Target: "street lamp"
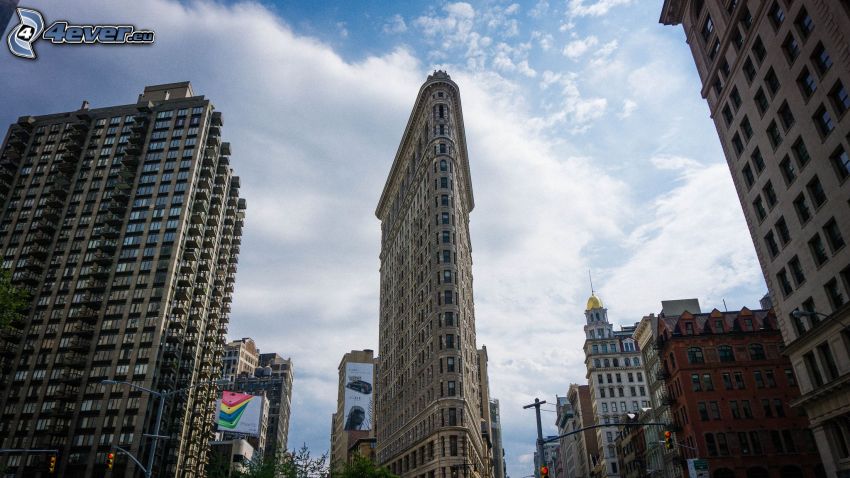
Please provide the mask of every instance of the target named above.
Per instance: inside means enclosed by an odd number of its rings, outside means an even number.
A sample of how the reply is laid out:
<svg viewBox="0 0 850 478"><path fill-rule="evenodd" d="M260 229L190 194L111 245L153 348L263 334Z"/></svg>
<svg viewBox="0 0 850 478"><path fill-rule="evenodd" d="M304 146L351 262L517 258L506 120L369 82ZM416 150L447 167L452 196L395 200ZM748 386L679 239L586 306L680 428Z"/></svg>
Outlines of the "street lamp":
<svg viewBox="0 0 850 478"><path fill-rule="evenodd" d="M128 450L116 445L115 448L130 457L142 470L146 478L151 478L153 465L156 450L159 438L167 438L167 436L160 435L160 429L165 399L179 393L182 393L194 388L205 385L219 385L230 382L225 380L200 382L185 388L171 391L158 392L129 382L112 380L107 379L100 382L103 385L124 385L145 392L158 398L159 402L153 434L143 434L153 440L150 448L147 466L145 466L133 455Z"/></svg>
<svg viewBox="0 0 850 478"><path fill-rule="evenodd" d="M825 319L830 317L826 314L825 314L812 310L811 311L805 310L800 310L798 307L791 312L792 318L799 319L803 317L808 317L817 319L817 318L821 317Z"/></svg>

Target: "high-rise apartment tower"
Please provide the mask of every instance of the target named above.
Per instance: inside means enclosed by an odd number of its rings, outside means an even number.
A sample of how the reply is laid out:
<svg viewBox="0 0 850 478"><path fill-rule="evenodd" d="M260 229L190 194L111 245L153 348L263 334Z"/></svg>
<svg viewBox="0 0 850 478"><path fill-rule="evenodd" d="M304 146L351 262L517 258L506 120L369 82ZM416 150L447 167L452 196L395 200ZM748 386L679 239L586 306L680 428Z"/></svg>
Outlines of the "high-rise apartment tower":
<svg viewBox="0 0 850 478"><path fill-rule="evenodd" d="M850 95L850 3L846 0L775 0L747 1L725 0L664 0L660 21L668 25L682 24L702 82L702 95L709 105L779 322L787 354L797 375L802 396L791 405L802 407L808 415L828 476L850 476L850 327L850 249L846 244L850 239L850 136Z"/></svg>
<svg viewBox="0 0 850 478"><path fill-rule="evenodd" d="M423 476L429 478L459 476L478 477L487 475L489 469L480 427L481 415L472 284L472 266L469 230L469 213L474 207L460 98L458 87L444 71L435 71L420 89L376 211L381 222L382 238L380 280L379 359L377 391L378 461L402 477Z"/></svg>
<svg viewBox="0 0 850 478"><path fill-rule="evenodd" d="M4 269L11 271L13 281L31 291L31 305L23 320L0 333L0 356L3 360L0 397L0 448L58 449L57 476L102 476L106 471L106 454L118 444L146 462L158 404L153 396L121 384L104 386L102 380L124 381L153 390L176 390L193 387L168 399L160 433L170 438L159 442L153 476L202 476L218 390L205 384L219 377L245 206L238 194L239 180L229 167L230 144L221 142L222 117L207 98L194 95L189 82L148 86L134 104L92 109L86 101L79 110L41 116L23 116L9 128L0 156L0 246ZM35 476L44 471L44 455L13 453L1 457L11 475ZM123 455L118 455L111 476L138 476L138 468Z"/></svg>

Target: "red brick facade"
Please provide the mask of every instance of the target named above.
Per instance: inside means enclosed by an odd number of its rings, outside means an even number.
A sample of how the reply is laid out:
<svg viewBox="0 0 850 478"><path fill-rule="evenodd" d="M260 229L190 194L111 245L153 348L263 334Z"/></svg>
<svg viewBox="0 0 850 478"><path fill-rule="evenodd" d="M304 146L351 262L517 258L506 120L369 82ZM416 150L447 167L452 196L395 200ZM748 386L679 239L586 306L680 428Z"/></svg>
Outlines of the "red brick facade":
<svg viewBox="0 0 850 478"><path fill-rule="evenodd" d="M788 358L781 354L782 339L773 310L749 310L745 308L740 311L693 314L686 312L679 316L658 318L658 341L659 353L665 372L668 395L663 401L670 405L676 432L676 442L684 459L697 457L708 459L712 478L766 478L819 477L822 473L814 442L808 429L808 419L787 405L800 395Z"/></svg>

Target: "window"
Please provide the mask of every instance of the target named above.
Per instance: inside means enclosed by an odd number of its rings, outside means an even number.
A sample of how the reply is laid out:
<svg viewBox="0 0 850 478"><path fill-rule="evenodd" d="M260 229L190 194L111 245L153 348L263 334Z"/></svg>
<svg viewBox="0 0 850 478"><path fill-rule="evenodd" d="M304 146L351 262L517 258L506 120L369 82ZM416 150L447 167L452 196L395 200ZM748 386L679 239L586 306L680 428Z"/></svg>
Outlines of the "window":
<svg viewBox="0 0 850 478"><path fill-rule="evenodd" d="M775 96L781 86L777 76L772 67L768 72L765 77L765 83L771 96Z"/></svg>
<svg viewBox="0 0 850 478"><path fill-rule="evenodd" d="M742 175L744 179L746 186L749 188L754 184L755 180L752 170L749 164L746 164L742 170Z"/></svg>
<svg viewBox="0 0 850 478"><path fill-rule="evenodd" d="M741 122L741 128L745 141L749 141L753 134L753 130L749 121L745 115Z"/></svg>
<svg viewBox="0 0 850 478"><path fill-rule="evenodd" d="M705 402L698 402L698 409L701 422L702 421L708 421L709 419L708 410Z"/></svg>
<svg viewBox="0 0 850 478"><path fill-rule="evenodd" d="M840 145L830 157L831 162L838 178L840 183L844 181L850 176L850 158L846 150Z"/></svg>
<svg viewBox="0 0 850 478"><path fill-rule="evenodd" d="M706 373L702 375L703 389L707 391L712 391L714 390L713 381L711 375L707 373Z"/></svg>
<svg viewBox="0 0 850 478"><path fill-rule="evenodd" d="M782 47L789 64L792 64L800 54L800 47L793 34L789 32L785 40L782 45Z"/></svg>
<svg viewBox="0 0 850 478"><path fill-rule="evenodd" d="M806 186L813 203L816 209L820 207L827 199L827 197L822 186L822 185L817 176L815 176Z"/></svg>
<svg viewBox="0 0 850 478"><path fill-rule="evenodd" d="M750 344L748 348L751 360L765 360L766 357L763 346L760 344Z"/></svg>
<svg viewBox="0 0 850 478"><path fill-rule="evenodd" d="M801 225L806 223L811 217L811 213L805 198L801 192L794 201L793 204L799 218Z"/></svg>
<svg viewBox="0 0 850 478"><path fill-rule="evenodd" d="M764 241L770 255L772 259L777 256L779 252L779 248L777 244L774 236L773 231L769 231L764 237Z"/></svg>
<svg viewBox="0 0 850 478"><path fill-rule="evenodd" d="M812 380L814 386L819 387L825 384L819 368L816 362L813 352L809 352L803 355L804 360L808 373Z"/></svg>
<svg viewBox="0 0 850 478"><path fill-rule="evenodd" d="M795 20L795 25L802 38L805 39L809 37L812 32L814 28L813 20L805 8L802 7Z"/></svg>
<svg viewBox="0 0 850 478"><path fill-rule="evenodd" d="M847 91L841 81L837 81L830 93L830 99L832 102L839 117L841 117L850 107L850 98L848 95Z"/></svg>
<svg viewBox="0 0 850 478"><path fill-rule="evenodd" d="M727 390L732 390L732 386L731 375L727 372L723 373L722 374L722 378L724 385L724 389Z"/></svg>
<svg viewBox="0 0 850 478"><path fill-rule="evenodd" d="M738 402L735 400L730 400L729 405L730 403L730 408L731 414L733 419L739 419L741 418L741 414L738 406Z"/></svg>
<svg viewBox="0 0 850 478"><path fill-rule="evenodd" d="M845 242L836 221L833 217L824 225L823 230L830 248L833 253L845 246Z"/></svg>
<svg viewBox="0 0 850 478"><path fill-rule="evenodd" d="M733 115L729 106L725 105L722 111L722 114L724 118L726 124L728 127L731 123L733 119Z"/></svg>
<svg viewBox="0 0 850 478"><path fill-rule="evenodd" d="M781 122L786 132L793 126L794 122L794 118L792 113L789 107L787 102L784 102L777 112Z"/></svg>
<svg viewBox="0 0 850 478"><path fill-rule="evenodd" d="M807 149L804 142L803 142L802 138L798 138L792 147L793 152L796 160L801 168L805 166L811 159Z"/></svg>
<svg viewBox="0 0 850 478"><path fill-rule="evenodd" d="M790 159L787 155L780 163L780 171L785 181L786 185L790 185L796 178L796 172L794 166L790 160Z"/></svg>
<svg viewBox="0 0 850 478"><path fill-rule="evenodd" d="M787 275L786 271L783 267L776 275L776 277L783 295L783 297L786 297L792 293L793 289Z"/></svg>
<svg viewBox="0 0 850 478"><path fill-rule="evenodd" d="M814 261L817 266L823 265L828 259L824 245L820 236L817 232L808 242L809 247Z"/></svg>
<svg viewBox="0 0 850 478"><path fill-rule="evenodd" d="M791 234L788 230L788 224L785 223L785 218L781 216L777 222L776 220L776 232L779 236L779 242L781 242L783 246L791 241Z"/></svg>
<svg viewBox="0 0 850 478"><path fill-rule="evenodd" d="M739 134L737 133L736 132L732 139L732 143L736 156L740 156L744 149L744 146Z"/></svg>
<svg viewBox="0 0 850 478"><path fill-rule="evenodd" d="M766 56L766 49L761 39L757 36L753 44L752 50L755 56L758 63L761 64Z"/></svg>
<svg viewBox="0 0 850 478"><path fill-rule="evenodd" d="M753 418L752 410L751 409L749 400L742 400L742 409L744 418L750 419Z"/></svg>
<svg viewBox="0 0 850 478"><path fill-rule="evenodd" d="M785 18L785 12L781 7L778 2L775 1L768 12L768 16L775 30L781 25Z"/></svg>
<svg viewBox="0 0 850 478"><path fill-rule="evenodd" d="M817 346L817 350L822 362L825 366L825 370L828 382L835 379L839 376L839 374L836 364L828 342L825 342Z"/></svg>
<svg viewBox="0 0 850 478"><path fill-rule="evenodd" d="M769 102L762 88L759 88L754 98L757 107L762 116L766 110L767 110L769 106Z"/></svg>
<svg viewBox="0 0 850 478"><path fill-rule="evenodd" d="M692 364L697 363L704 363L704 358L703 353L701 348L697 347L691 347L687 349L688 362Z"/></svg>
<svg viewBox="0 0 850 478"><path fill-rule="evenodd" d="M827 109L822 105L815 113L812 118L818 130L821 134L824 137L828 136L832 131L835 127L832 119Z"/></svg>
<svg viewBox="0 0 850 478"><path fill-rule="evenodd" d="M836 309L844 305L845 300L839 288L839 285L836 279L832 278L829 282L826 283L824 287L833 309Z"/></svg>
<svg viewBox="0 0 850 478"><path fill-rule="evenodd" d="M732 347L727 345L722 345L717 348L718 355L721 362L734 362L735 359Z"/></svg>
<svg viewBox="0 0 850 478"><path fill-rule="evenodd" d="M756 75L756 70L749 56L745 61L743 65L743 71L748 82L748 83L752 83Z"/></svg>
<svg viewBox="0 0 850 478"><path fill-rule="evenodd" d="M800 75L797 80L799 86L803 95L804 99L809 99L817 89L817 83L814 76L807 68L803 68Z"/></svg>
<svg viewBox="0 0 850 478"><path fill-rule="evenodd" d="M730 99L732 102L733 106L736 110L737 111L740 107L742 103L742 100L737 88L733 87L732 91L730 93Z"/></svg>
<svg viewBox="0 0 850 478"><path fill-rule="evenodd" d="M796 378L792 370L790 369L785 369L784 373L789 386L795 386L797 385Z"/></svg>
<svg viewBox="0 0 850 478"><path fill-rule="evenodd" d="M776 121L772 121L768 127L766 132L773 148L776 149L780 145L782 141L782 137L779 131Z"/></svg>
<svg viewBox="0 0 850 478"><path fill-rule="evenodd" d="M716 57L719 52L720 48L720 44L719 39L715 39L715 40L709 53L709 58L712 60Z"/></svg>
<svg viewBox="0 0 850 478"><path fill-rule="evenodd" d="M771 209L778 203L777 197L771 182L769 180L763 188L762 191L769 209Z"/></svg>
<svg viewBox="0 0 850 478"><path fill-rule="evenodd" d="M762 372L757 370L755 371L754 372L754 378L756 385L757 388L760 389L765 388L765 385Z"/></svg>
<svg viewBox="0 0 850 478"><path fill-rule="evenodd" d="M760 195L753 202L753 208L758 219L761 221L766 217L766 211L763 205L763 201Z"/></svg>
<svg viewBox="0 0 850 478"><path fill-rule="evenodd" d="M691 376L692 390L695 391L701 391L701 384L699 374L692 374Z"/></svg>
<svg viewBox="0 0 850 478"><path fill-rule="evenodd" d="M823 44L819 42L814 51L812 55L812 60L818 71L822 77L831 67L833 62L832 62L831 58L824 48Z"/></svg>
<svg viewBox="0 0 850 478"><path fill-rule="evenodd" d="M795 255L789 262L788 266L795 283L798 287L804 283L806 279L800 262L798 256Z"/></svg>
<svg viewBox="0 0 850 478"><path fill-rule="evenodd" d="M709 14L706 18L703 24L701 31L702 38L706 43L710 39L711 35L714 30L714 24Z"/></svg>

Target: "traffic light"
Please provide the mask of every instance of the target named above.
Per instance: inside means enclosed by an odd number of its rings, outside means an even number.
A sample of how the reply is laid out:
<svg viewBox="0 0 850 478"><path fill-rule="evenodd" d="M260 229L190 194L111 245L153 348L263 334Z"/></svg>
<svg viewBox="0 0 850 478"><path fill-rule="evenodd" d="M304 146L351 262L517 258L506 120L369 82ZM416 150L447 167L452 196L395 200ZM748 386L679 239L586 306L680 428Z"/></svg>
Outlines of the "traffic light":
<svg viewBox="0 0 850 478"><path fill-rule="evenodd" d="M549 472L548 467L544 465L545 466L541 466L540 471L540 478L549 478Z"/></svg>
<svg viewBox="0 0 850 478"><path fill-rule="evenodd" d="M673 434L669 431L665 431L664 434L665 440L664 438L664 443L667 450L672 450L674 447L672 435Z"/></svg>
<svg viewBox="0 0 850 478"><path fill-rule="evenodd" d="M112 470L114 462L114 453L111 452L107 454L106 466L107 465L108 470Z"/></svg>
<svg viewBox="0 0 850 478"><path fill-rule="evenodd" d="M54 474L56 465L57 458L55 455L51 455L49 458L48 468L49 474Z"/></svg>

